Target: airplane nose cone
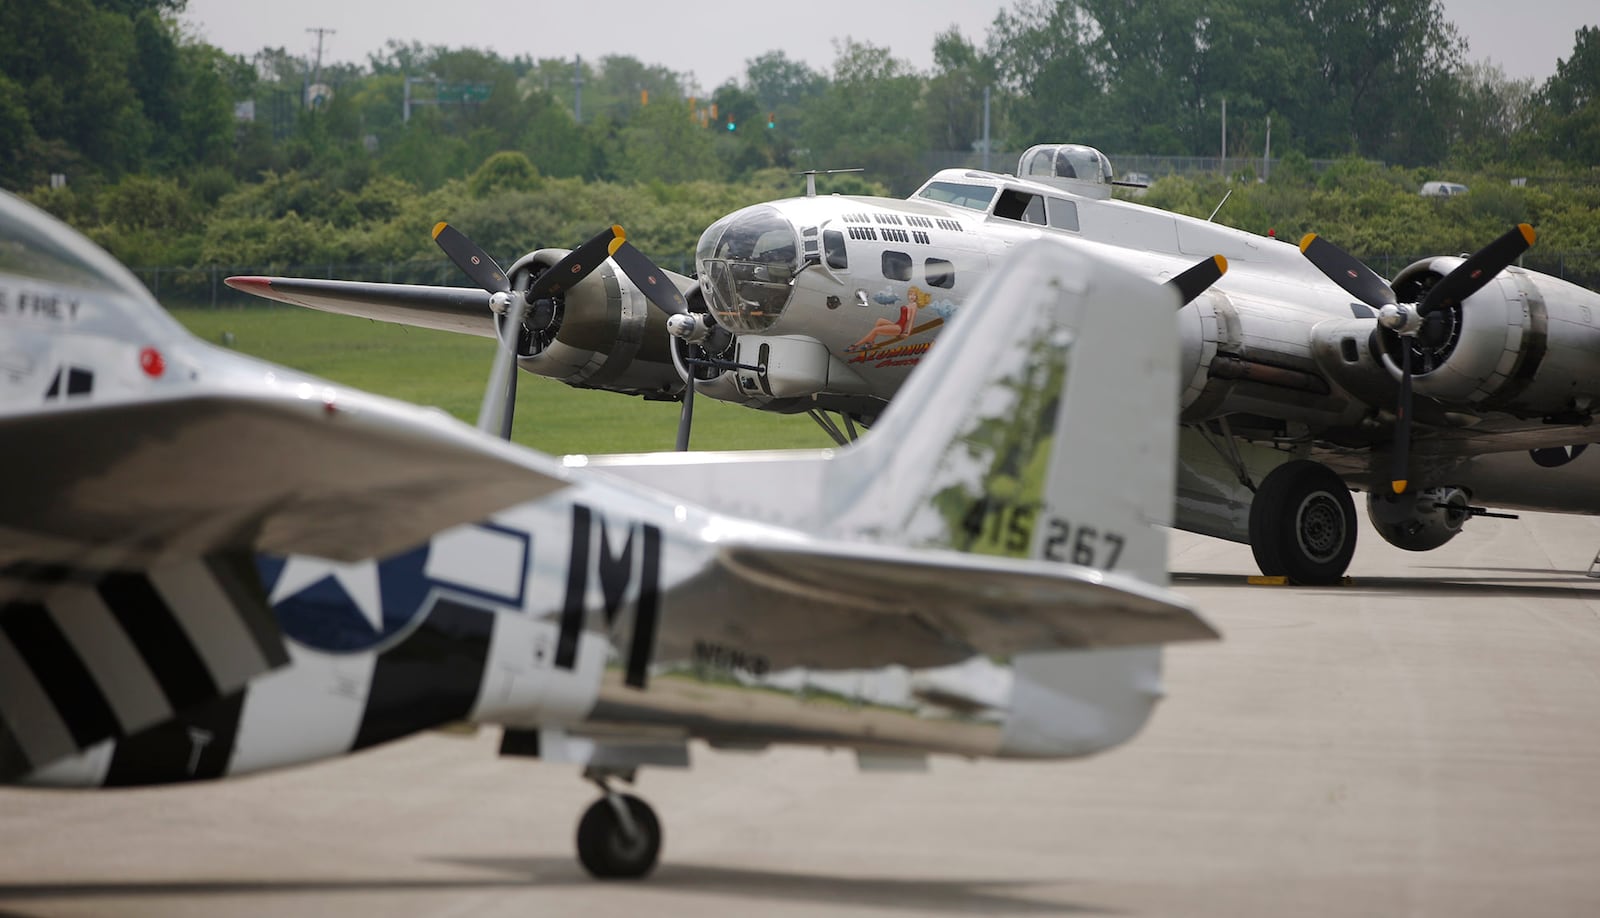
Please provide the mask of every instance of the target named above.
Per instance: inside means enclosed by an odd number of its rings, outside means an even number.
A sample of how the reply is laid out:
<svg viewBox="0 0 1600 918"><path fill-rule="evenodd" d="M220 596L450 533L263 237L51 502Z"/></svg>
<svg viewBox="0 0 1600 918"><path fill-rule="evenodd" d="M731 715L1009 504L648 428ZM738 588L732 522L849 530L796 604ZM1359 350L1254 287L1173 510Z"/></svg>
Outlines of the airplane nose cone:
<svg viewBox="0 0 1600 918"><path fill-rule="evenodd" d="M793 280L803 267L799 235L792 223L777 209L769 205L757 205L733 213L709 227L698 242L696 258L707 300L718 324L736 333L759 333L767 330L777 321L793 295Z"/></svg>

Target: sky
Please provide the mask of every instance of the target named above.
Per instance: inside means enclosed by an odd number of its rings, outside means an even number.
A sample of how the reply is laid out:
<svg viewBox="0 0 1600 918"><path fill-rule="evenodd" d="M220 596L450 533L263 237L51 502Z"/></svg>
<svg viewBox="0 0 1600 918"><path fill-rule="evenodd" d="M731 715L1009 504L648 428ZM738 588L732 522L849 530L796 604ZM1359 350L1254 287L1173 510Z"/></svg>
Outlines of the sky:
<svg viewBox="0 0 1600 918"><path fill-rule="evenodd" d="M594 61L607 54L624 54L689 75L700 92L708 93L728 79L741 79L746 60L776 48L826 74L835 58L834 40L847 37L885 48L920 70L931 69L933 37L953 25L980 47L997 12L1015 7L1015 0L801 0L794 2L707 0L615 0L542 4L528 0L253 0L189 0L184 19L204 40L229 52L248 56L264 47L282 47L295 54L314 55L317 39L307 29L332 29L323 38L323 60L362 63L390 39L434 45L486 48L505 56L562 57L579 54ZM1578 27L1600 24L1600 8L1590 0L1442 0L1446 15L1469 41L1469 60L1490 60L1515 79L1545 80L1555 72L1557 59L1570 56Z"/></svg>

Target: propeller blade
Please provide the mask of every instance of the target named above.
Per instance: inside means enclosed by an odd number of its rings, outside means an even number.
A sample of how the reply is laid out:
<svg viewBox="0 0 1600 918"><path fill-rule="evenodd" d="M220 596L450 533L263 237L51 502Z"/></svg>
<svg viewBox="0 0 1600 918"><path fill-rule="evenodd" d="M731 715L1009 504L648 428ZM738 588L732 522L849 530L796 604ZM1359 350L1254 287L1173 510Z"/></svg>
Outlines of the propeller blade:
<svg viewBox="0 0 1600 918"><path fill-rule="evenodd" d="M509 441L514 410L517 366L515 359L519 332L527 303L523 297L512 297L503 322L500 326L496 355L481 406L477 424L478 429L488 433L494 433Z"/></svg>
<svg viewBox="0 0 1600 918"><path fill-rule="evenodd" d="M1166 285L1178 291L1181 298L1181 305L1186 305L1198 297L1226 273L1228 267L1226 259L1220 255L1215 255L1189 268L1166 281Z"/></svg>
<svg viewBox="0 0 1600 918"><path fill-rule="evenodd" d="M688 315L688 307L681 293L664 272L639 250L625 241L610 254L613 260L647 297L650 301L668 315Z"/></svg>
<svg viewBox="0 0 1600 918"><path fill-rule="evenodd" d="M1403 494L1408 484L1408 453L1411 434L1412 399L1412 337L1401 336L1401 384L1395 429L1390 481L1394 494Z"/></svg>
<svg viewBox="0 0 1600 918"><path fill-rule="evenodd" d="M527 299L533 300L558 296L570 289L603 263L625 241L625 234L621 226L613 225L602 231L576 248L536 279L527 293Z"/></svg>
<svg viewBox="0 0 1600 918"><path fill-rule="evenodd" d="M1303 255L1327 277L1353 296L1375 309L1395 303L1396 299L1390 285L1364 264L1335 245L1310 232L1302 240L1300 246Z"/></svg>
<svg viewBox="0 0 1600 918"><path fill-rule="evenodd" d="M1430 289L1419 306L1418 312L1425 316L1435 310L1459 303L1479 290L1532 246L1537 238L1532 225L1524 223L1518 225L1469 257L1459 266Z"/></svg>
<svg viewBox="0 0 1600 918"><path fill-rule="evenodd" d="M490 293L501 293L510 291L509 283L504 273L487 253L463 234L444 222L438 222L433 229L433 239L450 259L455 264L477 284Z"/></svg>

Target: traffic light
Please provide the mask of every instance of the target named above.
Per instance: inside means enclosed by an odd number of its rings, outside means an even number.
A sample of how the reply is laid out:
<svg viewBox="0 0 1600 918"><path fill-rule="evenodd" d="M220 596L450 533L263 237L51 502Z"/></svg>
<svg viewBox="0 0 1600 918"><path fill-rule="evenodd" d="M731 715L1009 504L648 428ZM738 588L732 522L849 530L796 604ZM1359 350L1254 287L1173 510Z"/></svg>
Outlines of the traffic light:
<svg viewBox="0 0 1600 918"><path fill-rule="evenodd" d="M736 129L736 123L733 117L731 115L726 123L726 129L730 132L734 132Z"/></svg>
<svg viewBox="0 0 1600 918"><path fill-rule="evenodd" d="M770 129L775 129L775 113L769 112L766 128Z"/></svg>

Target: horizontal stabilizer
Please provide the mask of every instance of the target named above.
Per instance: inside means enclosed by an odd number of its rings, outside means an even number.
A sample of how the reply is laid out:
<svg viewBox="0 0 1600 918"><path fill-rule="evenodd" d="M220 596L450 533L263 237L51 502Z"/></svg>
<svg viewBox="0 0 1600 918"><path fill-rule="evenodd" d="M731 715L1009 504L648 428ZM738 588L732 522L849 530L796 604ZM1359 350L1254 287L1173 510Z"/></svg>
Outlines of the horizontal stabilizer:
<svg viewBox="0 0 1600 918"><path fill-rule="evenodd" d="M477 288L392 284L279 277L237 276L225 280L230 287L259 297L327 312L425 328L490 337L496 336L489 305L489 293Z"/></svg>
<svg viewBox="0 0 1600 918"><path fill-rule="evenodd" d="M143 563L159 557L196 556L229 549L308 554L339 560L385 556L422 542L435 532L547 494L565 485L564 473L546 458L487 437L445 414L341 388L300 383L273 390L234 391L220 388L173 397L41 411L0 418L0 439L28 447L0 452L0 474L7 483L7 499L0 503L0 560L22 558L32 562L83 561L91 551L107 566Z"/></svg>
<svg viewBox="0 0 1600 918"><path fill-rule="evenodd" d="M695 618L692 634L758 652L776 669L792 666L859 668L892 665L927 667L956 662L978 654L999 657L1033 651L1114 647L1217 638L1219 634L1179 595L1130 577L1067 564L1042 565L1034 561L848 542L726 544L719 561L689 592L695 600L673 610L674 621Z"/></svg>

